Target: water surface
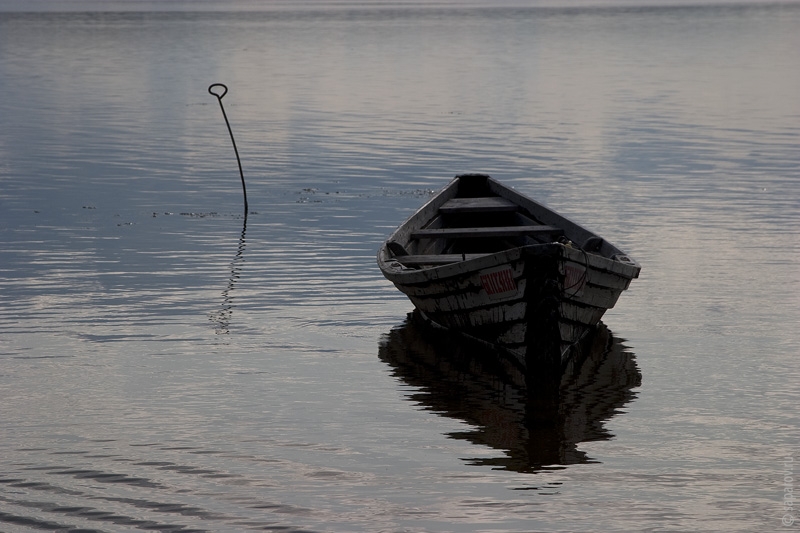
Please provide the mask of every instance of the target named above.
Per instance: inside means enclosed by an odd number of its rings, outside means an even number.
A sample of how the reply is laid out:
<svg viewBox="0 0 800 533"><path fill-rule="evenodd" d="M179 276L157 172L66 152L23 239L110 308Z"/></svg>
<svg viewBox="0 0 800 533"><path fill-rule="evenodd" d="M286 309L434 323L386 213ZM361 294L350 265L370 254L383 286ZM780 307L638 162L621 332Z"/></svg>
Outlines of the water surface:
<svg viewBox="0 0 800 533"><path fill-rule="evenodd" d="M83 2L20 4L4 1L0 6L0 309L0 522L2 530L353 531L781 531L792 514L784 505L785 471L798 460L800 272L800 11L797 4L603 5L386 4L305 2L300 5L240 2L221 5ZM405 320L412 306L380 274L373 258L382 239L457 172L486 172L597 231L642 263L642 275L605 316L608 341L565 385L564 422L554 433L530 433L518 388L487 364L426 336ZM206 90L215 81L229 85L225 103L244 166L251 212L244 218L238 170L217 101Z"/></svg>

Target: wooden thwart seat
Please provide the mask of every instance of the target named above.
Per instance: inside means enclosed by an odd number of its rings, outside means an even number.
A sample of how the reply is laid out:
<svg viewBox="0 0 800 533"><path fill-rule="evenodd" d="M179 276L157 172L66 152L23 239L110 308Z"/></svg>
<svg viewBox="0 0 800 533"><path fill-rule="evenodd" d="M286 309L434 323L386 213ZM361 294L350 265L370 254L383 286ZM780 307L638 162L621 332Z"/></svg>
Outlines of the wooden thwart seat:
<svg viewBox="0 0 800 533"><path fill-rule="evenodd" d="M474 198L454 198L447 201L439 208L439 212L443 214L456 214L479 213L502 212L511 212L519 210L517 204L511 201L501 197L478 197Z"/></svg>
<svg viewBox="0 0 800 533"><path fill-rule="evenodd" d="M410 235L412 239L430 238L492 238L515 237L546 234L559 235L563 234L563 230L554 226L540 225L526 225L520 226L478 227L422 229L412 231Z"/></svg>
<svg viewBox="0 0 800 533"><path fill-rule="evenodd" d="M491 254L431 254L429 255L414 255L396 256L393 258L404 266L415 267L425 265L438 266L455 263L486 256Z"/></svg>

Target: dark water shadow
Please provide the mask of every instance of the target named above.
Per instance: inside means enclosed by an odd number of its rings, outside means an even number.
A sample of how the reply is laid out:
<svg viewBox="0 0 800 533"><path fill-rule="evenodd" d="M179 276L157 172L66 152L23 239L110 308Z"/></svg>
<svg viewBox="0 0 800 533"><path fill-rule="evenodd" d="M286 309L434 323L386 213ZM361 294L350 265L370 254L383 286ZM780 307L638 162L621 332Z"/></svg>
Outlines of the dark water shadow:
<svg viewBox="0 0 800 533"><path fill-rule="evenodd" d="M220 308L215 312L211 314L209 318L215 325L215 332L220 335L226 335L230 333L230 327L234 306L234 298L232 294L236 284L240 278L240 275L244 261L244 254L246 246L247 212L245 212L242 228L236 253L230 264L230 273L228 283L226 287L222 292L222 302Z"/></svg>
<svg viewBox="0 0 800 533"><path fill-rule="evenodd" d="M475 429L447 434L450 438L461 439L502 451L502 456L487 458L464 458L469 464L490 466L497 469L531 473L541 470L562 468L566 465L597 462L578 448L579 443L612 439L613 435L605 428L605 423L636 397L635 388L641 385L642 377L632 351L603 324L575 350L561 377L559 386L545 391L529 390L524 374L514 365L489 348L440 331L433 331L417 320L412 313L403 325L385 335L379 346L379 358L392 367L394 375L403 382L419 389L409 396L409 400L438 414L467 422Z"/></svg>

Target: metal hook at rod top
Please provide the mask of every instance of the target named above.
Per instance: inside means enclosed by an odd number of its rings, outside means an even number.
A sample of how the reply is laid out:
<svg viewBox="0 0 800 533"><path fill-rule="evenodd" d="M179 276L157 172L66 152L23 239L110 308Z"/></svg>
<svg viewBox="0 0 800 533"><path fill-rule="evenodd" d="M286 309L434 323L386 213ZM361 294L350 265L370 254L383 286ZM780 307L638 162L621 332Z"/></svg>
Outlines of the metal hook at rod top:
<svg viewBox="0 0 800 533"><path fill-rule="evenodd" d="M228 90L227 86L221 83L215 83L211 85L210 85L208 89L208 92L219 99L221 99L227 94ZM218 94L211 90L217 87L221 87L223 90L221 94Z"/></svg>

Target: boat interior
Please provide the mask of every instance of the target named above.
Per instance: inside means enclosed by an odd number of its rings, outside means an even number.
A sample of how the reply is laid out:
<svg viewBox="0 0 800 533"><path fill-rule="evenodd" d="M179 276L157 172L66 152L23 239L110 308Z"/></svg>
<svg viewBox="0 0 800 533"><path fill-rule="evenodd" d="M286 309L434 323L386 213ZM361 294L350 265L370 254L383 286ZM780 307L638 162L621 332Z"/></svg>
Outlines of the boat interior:
<svg viewBox="0 0 800 533"><path fill-rule="evenodd" d="M438 209L420 228L409 231L407 242L391 241L388 246L395 259L405 266L415 268L453 263L523 246L556 242L560 239L565 242L564 229L545 224L522 205L497 194L492 188L488 176L477 174L461 175L451 186L456 188L454 193L446 194L451 197L439 205Z"/></svg>

